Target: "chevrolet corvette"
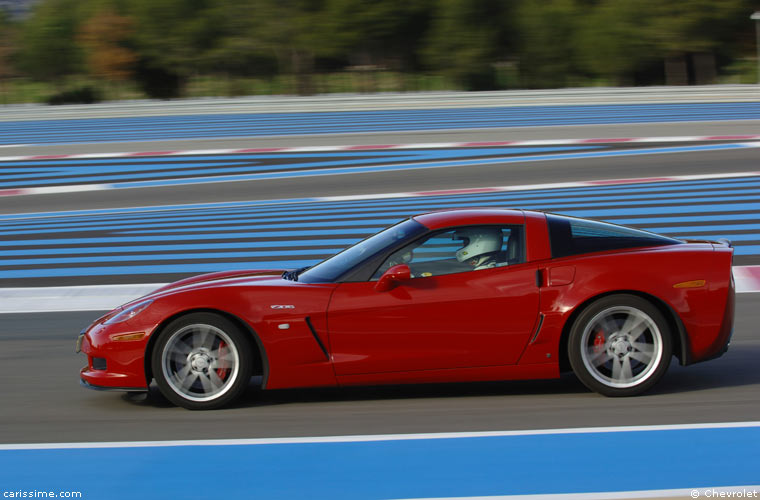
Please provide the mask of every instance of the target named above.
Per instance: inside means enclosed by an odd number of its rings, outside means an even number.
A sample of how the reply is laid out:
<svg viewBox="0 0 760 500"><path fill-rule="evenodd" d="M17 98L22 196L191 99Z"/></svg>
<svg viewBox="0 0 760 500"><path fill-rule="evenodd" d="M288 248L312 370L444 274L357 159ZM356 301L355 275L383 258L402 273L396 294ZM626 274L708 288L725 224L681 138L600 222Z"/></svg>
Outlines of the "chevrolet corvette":
<svg viewBox="0 0 760 500"><path fill-rule="evenodd" d="M733 250L729 242L685 241L608 223L534 211L489 209L443 210L410 217L309 268L220 272L180 280L109 312L79 333L76 350L87 355L87 364L80 372L81 384L88 388L132 392L147 391L152 381L171 403L190 409L214 409L240 398L256 375L263 389L307 387L555 378L570 369L587 388L607 396L635 396L649 390L664 374L674 356L684 366L718 357L726 351L732 334L735 289L731 270Z"/></svg>

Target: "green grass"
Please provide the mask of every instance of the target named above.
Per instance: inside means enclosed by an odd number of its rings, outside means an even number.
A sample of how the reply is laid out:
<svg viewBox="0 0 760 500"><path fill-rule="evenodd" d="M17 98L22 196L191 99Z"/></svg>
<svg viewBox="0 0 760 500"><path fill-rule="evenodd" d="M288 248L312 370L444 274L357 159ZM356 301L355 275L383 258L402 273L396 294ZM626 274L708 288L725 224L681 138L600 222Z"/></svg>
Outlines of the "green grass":
<svg viewBox="0 0 760 500"><path fill-rule="evenodd" d="M438 75L400 73L385 71L368 72L347 71L312 75L312 84L315 94L393 92L457 90L457 86L445 77ZM57 83L35 81L27 78L16 78L0 81L0 105L28 103L44 103L52 96L62 92L87 87L95 88L105 101L139 99L146 99L145 95L133 82L107 82L83 76L74 76ZM263 95L282 95L295 94L297 90L296 79L291 75L279 75L269 78L234 78L214 76L202 76L191 78L185 88L184 97L197 97Z"/></svg>

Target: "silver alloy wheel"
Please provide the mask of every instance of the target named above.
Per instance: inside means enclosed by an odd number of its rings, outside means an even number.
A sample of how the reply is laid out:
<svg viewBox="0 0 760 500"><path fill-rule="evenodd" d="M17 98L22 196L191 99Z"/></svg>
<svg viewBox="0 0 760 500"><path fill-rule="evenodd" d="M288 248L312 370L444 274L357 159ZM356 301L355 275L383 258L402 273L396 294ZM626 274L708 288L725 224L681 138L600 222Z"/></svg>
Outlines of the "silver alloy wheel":
<svg viewBox="0 0 760 500"><path fill-rule="evenodd" d="M594 316L586 325L581 338L581 358L589 374L601 383L609 387L622 389L639 385L650 377L660 365L663 355L663 341L661 332L654 320L642 310L628 306L615 306L603 310Z"/></svg>
<svg viewBox="0 0 760 500"><path fill-rule="evenodd" d="M162 351L161 364L164 377L173 391L189 401L204 402L213 400L228 392L237 378L240 368L240 357L236 346L228 334L216 327L206 324L192 324L183 327L172 334Z"/></svg>

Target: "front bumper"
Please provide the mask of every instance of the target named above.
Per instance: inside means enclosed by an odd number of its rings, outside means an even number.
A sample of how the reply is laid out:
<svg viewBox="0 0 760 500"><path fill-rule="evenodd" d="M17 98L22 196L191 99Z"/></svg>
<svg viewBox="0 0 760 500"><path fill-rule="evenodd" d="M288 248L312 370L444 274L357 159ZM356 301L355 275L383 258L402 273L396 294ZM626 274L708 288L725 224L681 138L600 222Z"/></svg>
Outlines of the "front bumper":
<svg viewBox="0 0 760 500"><path fill-rule="evenodd" d="M78 335L75 348L76 352L84 353L87 357L87 365L82 368L80 372L81 384L88 388L100 390L131 391L147 391L148 383L146 379L144 358L149 335L134 330L125 331L123 325L105 325L101 323L96 323ZM137 340L115 341L114 337L118 338L137 333L142 333Z"/></svg>
<svg viewBox="0 0 760 500"><path fill-rule="evenodd" d="M84 379L80 379L80 385L86 388L98 391L108 391L131 392L147 392L149 388L145 387L107 387L99 386L91 384Z"/></svg>

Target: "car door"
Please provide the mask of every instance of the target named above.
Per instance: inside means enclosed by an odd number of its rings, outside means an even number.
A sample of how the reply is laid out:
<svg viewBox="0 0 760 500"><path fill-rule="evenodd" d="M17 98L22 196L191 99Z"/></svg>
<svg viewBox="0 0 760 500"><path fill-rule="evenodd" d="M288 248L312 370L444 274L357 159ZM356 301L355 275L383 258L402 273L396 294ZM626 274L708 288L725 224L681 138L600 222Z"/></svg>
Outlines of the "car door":
<svg viewBox="0 0 760 500"><path fill-rule="evenodd" d="M474 268L454 257L463 247L463 242L453 239L460 229L440 231L391 255L370 281L342 283L335 290L328 308L328 325L332 355L337 376L344 375L506 365L515 364L527 343L535 324L538 312L538 288L536 282L536 266L525 262L524 226L511 225L497 228L503 235L503 243L498 253L498 262L489 267ZM413 277L386 291L377 291L377 281L383 270L399 263L407 263Z"/></svg>

